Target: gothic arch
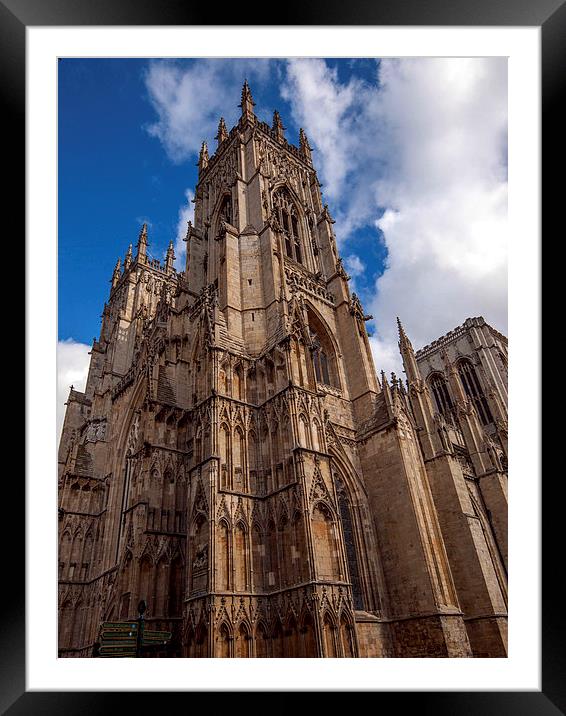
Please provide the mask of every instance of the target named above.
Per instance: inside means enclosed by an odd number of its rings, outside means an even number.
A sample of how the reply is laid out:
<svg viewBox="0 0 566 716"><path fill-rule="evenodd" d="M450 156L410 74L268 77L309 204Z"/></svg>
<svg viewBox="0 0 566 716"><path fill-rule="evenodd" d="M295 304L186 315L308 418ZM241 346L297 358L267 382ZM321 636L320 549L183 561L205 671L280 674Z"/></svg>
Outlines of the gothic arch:
<svg viewBox="0 0 566 716"><path fill-rule="evenodd" d="M220 658L230 658L232 655L232 650L233 636L231 627L228 621L223 621L218 629L217 644L217 652L216 656Z"/></svg>
<svg viewBox="0 0 566 716"><path fill-rule="evenodd" d="M66 577L66 573L67 574L71 556L71 552L72 538L68 527L63 533L60 543L59 560L61 567L62 572Z"/></svg>
<svg viewBox="0 0 566 716"><path fill-rule="evenodd" d="M454 405L448 383L443 373L439 371L433 371L427 378L427 383L434 399L437 412L448 418L454 409Z"/></svg>
<svg viewBox="0 0 566 716"><path fill-rule="evenodd" d="M206 624L202 621L201 621L196 628L195 633L195 657L200 658L204 658L208 656L208 629Z"/></svg>
<svg viewBox="0 0 566 716"><path fill-rule="evenodd" d="M351 658L355 657L354 625L350 615L343 610L341 611L339 619L338 634L342 651L341 655L345 658Z"/></svg>
<svg viewBox="0 0 566 716"><path fill-rule="evenodd" d="M218 390L220 394L224 395L228 395L227 385L228 387L228 366L227 361L223 361L219 366L218 381Z"/></svg>
<svg viewBox="0 0 566 716"><path fill-rule="evenodd" d="M456 362L457 370L460 381L468 398L473 404L480 421L484 426L494 421L490 408L485 391L484 385L478 374L476 367L469 358L463 357Z"/></svg>
<svg viewBox="0 0 566 716"><path fill-rule="evenodd" d="M130 430L136 414L144 401L147 388L147 381L145 375L142 375L134 389L122 422L117 442L116 461L117 461L116 468L120 471L127 446L127 442L130 435Z"/></svg>
<svg viewBox="0 0 566 716"><path fill-rule="evenodd" d="M241 621L235 631L234 648L234 656L237 658L250 658L251 629L247 621Z"/></svg>
<svg viewBox="0 0 566 716"><path fill-rule="evenodd" d="M300 634L299 633L298 624L296 616L291 612L287 616L284 633L284 656L287 658L296 658L301 656Z"/></svg>
<svg viewBox="0 0 566 716"><path fill-rule="evenodd" d="M239 424L234 427L232 438L232 488L241 492L244 488L245 460L246 448L243 428Z"/></svg>
<svg viewBox="0 0 566 716"><path fill-rule="evenodd" d="M298 417L299 437L301 446L305 447L308 449L312 449L312 438L310 425L309 421L304 413L300 413Z"/></svg>
<svg viewBox="0 0 566 716"><path fill-rule="evenodd" d="M367 490L363 482L349 457L343 449L341 445L331 444L328 449L330 455L335 466L346 484L351 495L359 502L368 500L368 495Z"/></svg>
<svg viewBox="0 0 566 716"><path fill-rule="evenodd" d="M231 393L232 397L238 400L244 400L244 370L240 361L233 367L232 376L232 388Z"/></svg>
<svg viewBox="0 0 566 716"><path fill-rule="evenodd" d="M268 658L270 655L270 651L269 646L270 646L268 629L263 619L257 623L255 633L255 656L258 658Z"/></svg>
<svg viewBox="0 0 566 716"><path fill-rule="evenodd" d="M307 249L308 243L305 239L309 236L305 223L300 200L290 186L283 182L273 188L271 197L272 209L277 218L278 227L282 240L282 246L284 254L301 265L310 266L310 257Z"/></svg>
<svg viewBox="0 0 566 716"><path fill-rule="evenodd" d="M219 537L216 551L217 553L217 588L221 591L228 591L230 587L230 566L231 562L230 557L231 548L230 527L226 519L222 518L218 524Z"/></svg>
<svg viewBox="0 0 566 716"><path fill-rule="evenodd" d="M331 446L330 451L332 458L333 468L332 472L337 496L349 577L352 584L352 593L355 609L370 610L379 602L379 595L375 593L373 585L375 581L371 576L373 566L369 563L368 554L374 554L376 563L380 560L373 530L370 535L363 526L364 518L363 512L369 512L366 489L353 467L349 467L344 459L336 453L335 449Z"/></svg>
<svg viewBox="0 0 566 716"><path fill-rule="evenodd" d="M212 226L216 227L215 235L219 234L221 220L233 226L234 224L234 205L232 195L229 191L220 192L215 204L212 214Z"/></svg>
<svg viewBox="0 0 566 716"><path fill-rule="evenodd" d="M323 580L335 581L342 578L341 560L338 550L337 516L331 506L324 500L320 499L313 504L311 510L311 525L315 549L317 578Z"/></svg>
<svg viewBox="0 0 566 716"><path fill-rule="evenodd" d="M337 356L341 355L341 351L335 333L330 328L326 320L315 305L306 297L303 301L304 307L307 311L307 315L311 314L315 317L316 321L320 323Z"/></svg>
<svg viewBox="0 0 566 716"><path fill-rule="evenodd" d="M324 434L322 426L318 418L314 417L312 419L312 449L319 452L325 452L324 447Z"/></svg>
<svg viewBox="0 0 566 716"><path fill-rule="evenodd" d="M305 308L307 313L309 330L311 338L311 358L315 381L341 390L342 380L340 375L339 362L340 351L335 337L330 330L326 322L309 301L305 301Z"/></svg>
<svg viewBox="0 0 566 716"><path fill-rule="evenodd" d="M150 613L154 613L155 606L154 601L154 562L147 552L142 557L139 563L138 586L138 599L146 602Z"/></svg>
<svg viewBox="0 0 566 716"><path fill-rule="evenodd" d="M302 639L301 649L302 651L301 656L306 657L313 657L318 656L318 652L314 620L310 611L307 608L302 615L300 622L300 632Z"/></svg>
<svg viewBox="0 0 566 716"><path fill-rule="evenodd" d="M240 518L235 525L233 541L234 540L233 556L234 568L234 591L241 592L247 591L249 584L248 576L249 556L249 539L247 527Z"/></svg>
<svg viewBox="0 0 566 716"><path fill-rule="evenodd" d="M334 658L338 656L337 650L336 635L337 627L335 619L327 608L323 616L322 622L323 638L326 658Z"/></svg>

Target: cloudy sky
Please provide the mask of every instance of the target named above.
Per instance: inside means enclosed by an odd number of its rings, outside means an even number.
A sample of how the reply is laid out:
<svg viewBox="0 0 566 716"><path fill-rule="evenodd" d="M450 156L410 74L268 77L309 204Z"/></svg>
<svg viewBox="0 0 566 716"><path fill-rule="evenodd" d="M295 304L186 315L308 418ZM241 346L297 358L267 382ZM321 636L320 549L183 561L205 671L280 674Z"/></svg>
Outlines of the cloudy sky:
<svg viewBox="0 0 566 716"><path fill-rule="evenodd" d="M198 149L204 139L213 148L219 116L224 116L229 128L238 120L241 85L245 77L250 82L259 118L271 122L273 110L279 108L289 141L298 145L298 129L304 127L314 151L313 157L335 225L340 250L352 279L351 285L375 320L368 323L377 370L400 372L395 317L399 315L417 349L473 316L482 315L499 330L507 333L507 59L422 59L161 60L61 60L59 66L59 415L71 384L80 389L84 386L90 345L99 332L100 318L115 261L136 239L142 222L149 222L150 253L161 258L171 238L176 243L178 267L184 262L182 236L191 213Z"/></svg>

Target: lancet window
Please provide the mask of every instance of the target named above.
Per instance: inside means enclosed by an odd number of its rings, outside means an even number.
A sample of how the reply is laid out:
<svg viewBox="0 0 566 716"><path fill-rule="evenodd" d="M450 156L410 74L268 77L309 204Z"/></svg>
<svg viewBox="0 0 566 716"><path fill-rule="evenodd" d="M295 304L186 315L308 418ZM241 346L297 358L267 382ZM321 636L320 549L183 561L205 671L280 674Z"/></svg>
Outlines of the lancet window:
<svg viewBox="0 0 566 716"><path fill-rule="evenodd" d="M299 263L303 264L303 255L299 225L295 204L287 189L281 188L274 193L273 203L281 231L283 236L284 248L286 255Z"/></svg>
<svg viewBox="0 0 566 716"><path fill-rule="evenodd" d="M473 404L483 425L493 422L493 418L486 398L484 394L475 369L471 361L464 359L458 365L458 372L466 394Z"/></svg>

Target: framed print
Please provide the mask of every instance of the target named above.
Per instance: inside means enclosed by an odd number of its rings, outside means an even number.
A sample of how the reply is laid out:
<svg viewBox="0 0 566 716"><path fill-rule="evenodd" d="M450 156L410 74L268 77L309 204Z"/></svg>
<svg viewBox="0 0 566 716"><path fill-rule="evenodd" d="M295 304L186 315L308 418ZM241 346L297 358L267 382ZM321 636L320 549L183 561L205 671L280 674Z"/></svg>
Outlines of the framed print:
<svg viewBox="0 0 566 716"><path fill-rule="evenodd" d="M2 2L3 89L12 109L10 130L26 157L26 554L14 554L2 625L12 650L3 670L3 707L7 712L103 710L111 691L378 691L380 698L403 698L443 713L559 713L564 707L561 611L547 558L540 592L541 526L546 547L559 538L548 498L541 514L540 434L539 113L537 95L542 90L545 170L555 162L565 12L559 4L438 7L325 8L325 19L303 10L300 25L256 26L239 17L215 26L171 3L158 11L151 5ZM74 327L88 324L89 302L102 310L100 334L92 342ZM65 418L55 375L72 376L80 357L80 383L65 387ZM507 349L507 236L509 247L509 363ZM384 166L416 167L413 175L382 171ZM384 299L385 289L402 314L396 321ZM509 548L507 555L507 475L509 471ZM454 310L443 324L434 312ZM507 438L506 371L510 384ZM121 254L108 271L109 251ZM54 477L58 438L59 485Z"/></svg>

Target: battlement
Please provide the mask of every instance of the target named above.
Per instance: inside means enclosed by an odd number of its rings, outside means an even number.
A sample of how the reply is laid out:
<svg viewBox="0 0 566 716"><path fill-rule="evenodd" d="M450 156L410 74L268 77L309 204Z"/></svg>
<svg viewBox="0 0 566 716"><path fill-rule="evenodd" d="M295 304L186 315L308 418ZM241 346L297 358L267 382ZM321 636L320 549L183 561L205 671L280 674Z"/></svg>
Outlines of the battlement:
<svg viewBox="0 0 566 716"><path fill-rule="evenodd" d="M461 325L457 327L415 352L417 360L425 358L450 344L460 338L473 326L481 327L487 325L483 317L478 317L474 318L469 318Z"/></svg>

